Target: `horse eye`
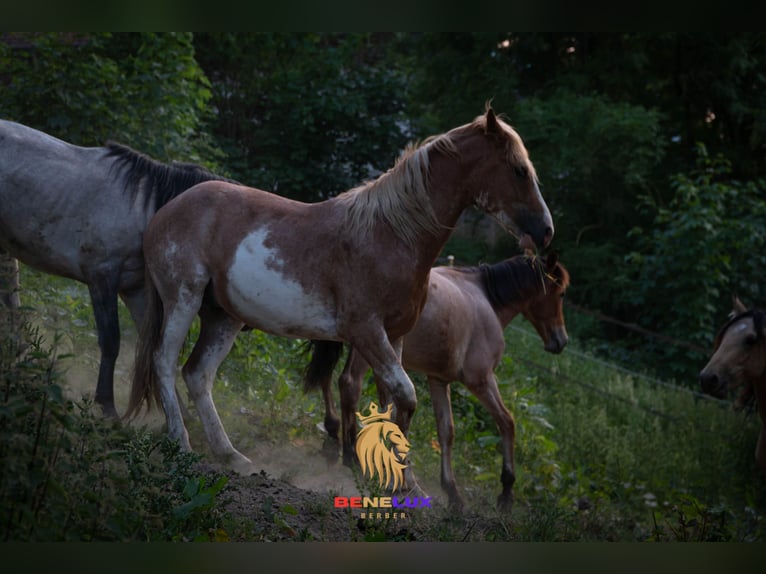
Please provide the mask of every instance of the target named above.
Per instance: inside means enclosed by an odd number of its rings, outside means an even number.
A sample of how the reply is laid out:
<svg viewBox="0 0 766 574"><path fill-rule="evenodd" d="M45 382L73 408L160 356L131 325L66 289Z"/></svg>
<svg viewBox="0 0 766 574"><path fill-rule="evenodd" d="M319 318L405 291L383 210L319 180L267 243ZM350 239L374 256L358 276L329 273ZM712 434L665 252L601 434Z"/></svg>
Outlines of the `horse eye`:
<svg viewBox="0 0 766 574"><path fill-rule="evenodd" d="M526 166L516 166L515 165L514 170L517 176L521 179L526 179L528 176L528 170Z"/></svg>
<svg viewBox="0 0 766 574"><path fill-rule="evenodd" d="M757 339L755 335L753 334L749 334L745 339L745 345L750 346L754 345Z"/></svg>

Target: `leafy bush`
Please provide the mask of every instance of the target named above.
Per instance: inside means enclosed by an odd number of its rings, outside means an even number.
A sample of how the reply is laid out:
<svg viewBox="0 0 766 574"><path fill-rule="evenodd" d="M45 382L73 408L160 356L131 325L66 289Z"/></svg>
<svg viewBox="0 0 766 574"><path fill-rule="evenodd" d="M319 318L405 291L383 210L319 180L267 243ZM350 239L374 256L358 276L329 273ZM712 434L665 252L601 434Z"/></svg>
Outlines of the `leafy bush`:
<svg viewBox="0 0 766 574"><path fill-rule="evenodd" d="M766 288L758 280L766 263L766 181L739 182L730 178L731 165L723 156L710 157L704 145L698 145L697 169L688 174L681 173L672 178L673 197L667 206L660 205L648 196L644 197L644 209L655 215L651 230L636 227L631 232L637 247L627 258L635 270L635 280L626 285L629 301L641 310L641 323L670 336L707 348L711 346L712 338L731 308L731 296L736 293L749 305L766 304ZM695 373L706 360L706 354L678 347L665 346L662 355L672 374L686 378L689 372Z"/></svg>
<svg viewBox="0 0 766 574"><path fill-rule="evenodd" d="M58 380L57 362L37 331L23 323L17 336L4 329L0 344L0 540L49 541L88 540L201 540L226 538L221 515L214 505L216 495L226 484L226 477L202 472L196 467L200 455L180 452L176 443L154 436L144 429L129 429L107 422L92 412L92 404L85 400L76 403L65 398Z"/></svg>

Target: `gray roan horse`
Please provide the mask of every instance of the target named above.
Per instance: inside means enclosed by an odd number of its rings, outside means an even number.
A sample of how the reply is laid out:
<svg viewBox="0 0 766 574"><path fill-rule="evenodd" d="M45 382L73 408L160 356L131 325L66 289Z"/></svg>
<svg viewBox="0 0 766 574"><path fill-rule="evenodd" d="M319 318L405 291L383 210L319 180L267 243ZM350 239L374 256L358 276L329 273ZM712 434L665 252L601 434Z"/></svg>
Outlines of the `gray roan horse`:
<svg viewBox="0 0 766 574"><path fill-rule="evenodd" d="M454 424L450 395L450 382L461 381L479 400L495 420L502 439L503 461L501 475L502 491L496 503L501 510L510 510L513 498L512 487L515 481L514 449L515 425L513 417L504 404L494 372L505 351L504 328L520 313L534 326L548 352L561 353L568 341L563 312L563 298L570 281L568 273L553 252L546 260L517 256L496 264L477 267L435 267L430 274L428 298L416 325L404 336L402 362L405 369L425 374L429 385L441 454L441 483L453 510L462 511L463 503L452 468L451 455L454 438ZM312 358L306 370L305 387L307 391L321 387L325 404L325 427L329 436L328 444L337 458L338 430L341 425L335 410L331 387L333 369L339 358L342 344L328 341L311 341ZM359 408L363 379L370 367L353 347L338 382L340 393L344 465L352 466L356 463L355 445L358 428L355 413ZM389 402L384 392L379 392L381 409Z"/></svg>
<svg viewBox="0 0 766 574"><path fill-rule="evenodd" d="M236 468L251 462L231 445L210 395L216 372L244 324L280 336L348 342L362 354L390 395L396 408L395 422L406 437L416 404L415 388L400 363L402 336L413 327L426 300L429 272L462 212L473 204L488 212L507 215L523 245L547 246L553 234L553 221L538 188L535 171L519 135L489 109L474 121L407 150L394 167L374 181L321 202L306 204L248 187L218 182L201 183L168 203L149 223L143 240L149 288L146 321L142 327L129 413L136 414L144 403L162 400L170 438L178 440L184 450L192 449L174 390L179 353L195 316L200 315L200 335L182 372L213 453ZM405 480L415 482L406 467Z"/></svg>
<svg viewBox="0 0 766 574"><path fill-rule="evenodd" d="M755 455L756 463L766 479L766 311L759 309L748 309L735 297L731 318L720 330L714 342L714 351L706 366L700 372L699 379L703 391L718 398L724 398L730 390L740 390L735 405L744 406L754 400L762 422Z"/></svg>
<svg viewBox="0 0 766 574"><path fill-rule="evenodd" d="M0 285L1 302L10 308L19 307L17 259L34 268L87 283L93 306L101 355L95 400L107 415L116 417L113 389L114 369L120 346L117 297L121 297L138 325L142 319L144 306L144 264L142 250L142 236L147 223L159 207L189 187L202 181L221 178L195 165L177 163L165 165L122 145L110 144L105 147L79 147L17 123L0 120L0 263L12 270L11 285Z"/></svg>

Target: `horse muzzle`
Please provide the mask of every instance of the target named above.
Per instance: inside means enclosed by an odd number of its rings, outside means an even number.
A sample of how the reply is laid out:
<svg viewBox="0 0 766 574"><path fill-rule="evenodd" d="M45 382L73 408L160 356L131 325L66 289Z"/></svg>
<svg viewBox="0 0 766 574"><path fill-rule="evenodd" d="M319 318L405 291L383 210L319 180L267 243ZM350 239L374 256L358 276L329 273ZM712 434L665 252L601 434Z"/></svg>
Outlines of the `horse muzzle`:
<svg viewBox="0 0 766 574"><path fill-rule="evenodd" d="M699 377L700 386L703 392L716 398L721 399L725 398L727 386L726 381L720 377L717 373L709 370L704 370L700 372Z"/></svg>
<svg viewBox="0 0 766 574"><path fill-rule="evenodd" d="M558 354L562 352L566 346L568 342L568 337L566 333L554 332L548 341L544 344L544 350L549 353Z"/></svg>
<svg viewBox="0 0 766 574"><path fill-rule="evenodd" d="M550 213L546 210L542 217L536 216L530 213L523 217L520 225L521 235L519 239L520 246L524 249L535 247L539 249L544 249L551 243L554 233L554 226ZM529 243L533 243L530 247Z"/></svg>

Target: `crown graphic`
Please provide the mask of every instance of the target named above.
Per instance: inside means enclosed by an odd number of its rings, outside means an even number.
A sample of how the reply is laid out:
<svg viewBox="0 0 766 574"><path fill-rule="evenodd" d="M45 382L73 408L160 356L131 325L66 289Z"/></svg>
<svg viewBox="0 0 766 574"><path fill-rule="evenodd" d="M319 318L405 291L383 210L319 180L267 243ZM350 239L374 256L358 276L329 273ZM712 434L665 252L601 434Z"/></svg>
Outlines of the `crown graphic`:
<svg viewBox="0 0 766 574"><path fill-rule="evenodd" d="M379 412L379 408L377 404L371 401L369 408L370 415L365 416L357 410L356 415L360 422L364 425L374 422L384 420L390 420L393 407L392 403L388 409L382 412Z"/></svg>

